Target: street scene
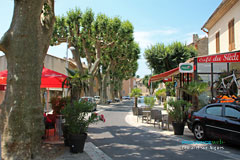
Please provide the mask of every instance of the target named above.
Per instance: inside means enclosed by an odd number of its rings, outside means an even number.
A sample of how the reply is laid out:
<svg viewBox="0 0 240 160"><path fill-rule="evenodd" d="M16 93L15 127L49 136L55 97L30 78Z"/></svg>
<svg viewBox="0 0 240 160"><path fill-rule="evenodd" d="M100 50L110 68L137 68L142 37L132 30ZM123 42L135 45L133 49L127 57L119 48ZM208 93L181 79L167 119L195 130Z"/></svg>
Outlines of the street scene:
<svg viewBox="0 0 240 160"><path fill-rule="evenodd" d="M0 120L0 160L135 160L156 160L163 159L168 160L183 159L240 160L240 0L197 0L191 3L186 0L178 1L174 0L166 1L153 0L149 1L139 0L88 0L70 0L66 1L44 0L33 1L27 0L9 0L0 2Z"/></svg>

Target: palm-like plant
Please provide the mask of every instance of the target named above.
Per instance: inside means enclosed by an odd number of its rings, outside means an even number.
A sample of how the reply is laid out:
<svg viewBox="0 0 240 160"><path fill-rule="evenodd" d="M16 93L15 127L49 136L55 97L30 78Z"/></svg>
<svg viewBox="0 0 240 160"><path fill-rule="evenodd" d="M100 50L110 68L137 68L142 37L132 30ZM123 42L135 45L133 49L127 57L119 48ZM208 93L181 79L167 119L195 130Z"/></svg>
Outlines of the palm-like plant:
<svg viewBox="0 0 240 160"><path fill-rule="evenodd" d="M131 92L130 95L131 97L135 97L135 107L137 107L137 101L138 97L142 95L142 90L138 88L134 88Z"/></svg>
<svg viewBox="0 0 240 160"><path fill-rule="evenodd" d="M78 100L80 97L80 95L82 91L83 90L86 95L86 91L88 88L88 80L90 77L90 76L86 71L85 73L81 75L82 74L78 71L73 70L66 68L68 72L69 76L63 81L63 86L68 86L71 92L71 99L74 100Z"/></svg>
<svg viewBox="0 0 240 160"><path fill-rule="evenodd" d="M198 105L198 96L207 90L208 84L204 82L191 81L188 85L187 83L183 86L182 90L186 93L193 96L194 98L195 96L195 103L194 105L197 109Z"/></svg>

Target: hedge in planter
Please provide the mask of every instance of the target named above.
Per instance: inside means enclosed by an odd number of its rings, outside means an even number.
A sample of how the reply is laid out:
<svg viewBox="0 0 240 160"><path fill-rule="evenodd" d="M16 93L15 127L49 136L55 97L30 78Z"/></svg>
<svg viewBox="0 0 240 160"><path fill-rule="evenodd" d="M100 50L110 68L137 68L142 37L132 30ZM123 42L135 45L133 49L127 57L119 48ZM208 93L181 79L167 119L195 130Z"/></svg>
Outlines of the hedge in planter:
<svg viewBox="0 0 240 160"><path fill-rule="evenodd" d="M65 136L69 138L70 151L73 153L83 152L85 141L87 137L87 134L88 128L91 123L95 123L99 121L101 121L105 122L105 119L103 115L99 115L96 113L91 112L93 108L93 104L88 102L82 101L80 102L75 102L72 104L70 103L66 105L62 111L63 114L65 119L65 124L67 127L68 136Z"/></svg>
<svg viewBox="0 0 240 160"><path fill-rule="evenodd" d="M177 100L175 101L171 99L168 103L170 107L169 106L168 113L170 117L171 117L173 121L172 123L175 135L183 135L185 123L186 122L188 109L192 104L186 101L182 100Z"/></svg>

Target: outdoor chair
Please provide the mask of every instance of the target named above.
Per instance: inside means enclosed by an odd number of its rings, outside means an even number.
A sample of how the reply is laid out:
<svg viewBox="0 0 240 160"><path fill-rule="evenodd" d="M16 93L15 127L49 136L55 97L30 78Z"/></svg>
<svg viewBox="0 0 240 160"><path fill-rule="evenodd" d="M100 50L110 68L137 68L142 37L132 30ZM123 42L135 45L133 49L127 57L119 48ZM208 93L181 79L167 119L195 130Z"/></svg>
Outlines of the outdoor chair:
<svg viewBox="0 0 240 160"><path fill-rule="evenodd" d="M151 111L151 108L147 107L146 107L144 108L143 109L142 122L145 120L148 124L148 119L150 115ZM145 112L145 111L149 111L150 112Z"/></svg>
<svg viewBox="0 0 240 160"><path fill-rule="evenodd" d="M50 136L49 135L50 129L54 129L54 135L55 137L56 129L55 125L56 123L56 118L54 114L49 114L44 118L45 128L45 134L46 138Z"/></svg>
<svg viewBox="0 0 240 160"><path fill-rule="evenodd" d="M143 109L142 108L136 107L137 109L136 113L137 117L137 123L140 116L141 118L143 115L143 111L142 113Z"/></svg>
<svg viewBox="0 0 240 160"><path fill-rule="evenodd" d="M160 129L160 122L162 122L162 115L160 110L151 110L151 119L155 120L154 121L154 126L155 128L155 124L158 123Z"/></svg>
<svg viewBox="0 0 240 160"><path fill-rule="evenodd" d="M167 126L167 130L169 130L169 124L173 123L172 122L172 118L168 115L164 115L162 118L162 130L164 128L164 124L168 125Z"/></svg>

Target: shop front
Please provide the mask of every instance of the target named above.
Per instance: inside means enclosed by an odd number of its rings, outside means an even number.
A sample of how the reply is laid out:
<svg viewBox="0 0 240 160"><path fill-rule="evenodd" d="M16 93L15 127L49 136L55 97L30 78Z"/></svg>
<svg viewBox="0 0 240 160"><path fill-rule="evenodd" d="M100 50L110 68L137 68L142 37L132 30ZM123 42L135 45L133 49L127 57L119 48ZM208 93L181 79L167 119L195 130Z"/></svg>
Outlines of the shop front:
<svg viewBox="0 0 240 160"><path fill-rule="evenodd" d="M221 82L225 83L226 87L231 89L230 93L227 94L232 94L239 95L240 89L240 84L237 84L235 80L240 77L240 51L234 51L236 52L231 52L198 57L194 58L194 65L196 69L194 71L194 79L200 81L208 83L210 89L209 92L212 98L218 96L219 92L219 85L221 85ZM227 78L225 77L230 76ZM233 73L234 70L234 75Z"/></svg>

